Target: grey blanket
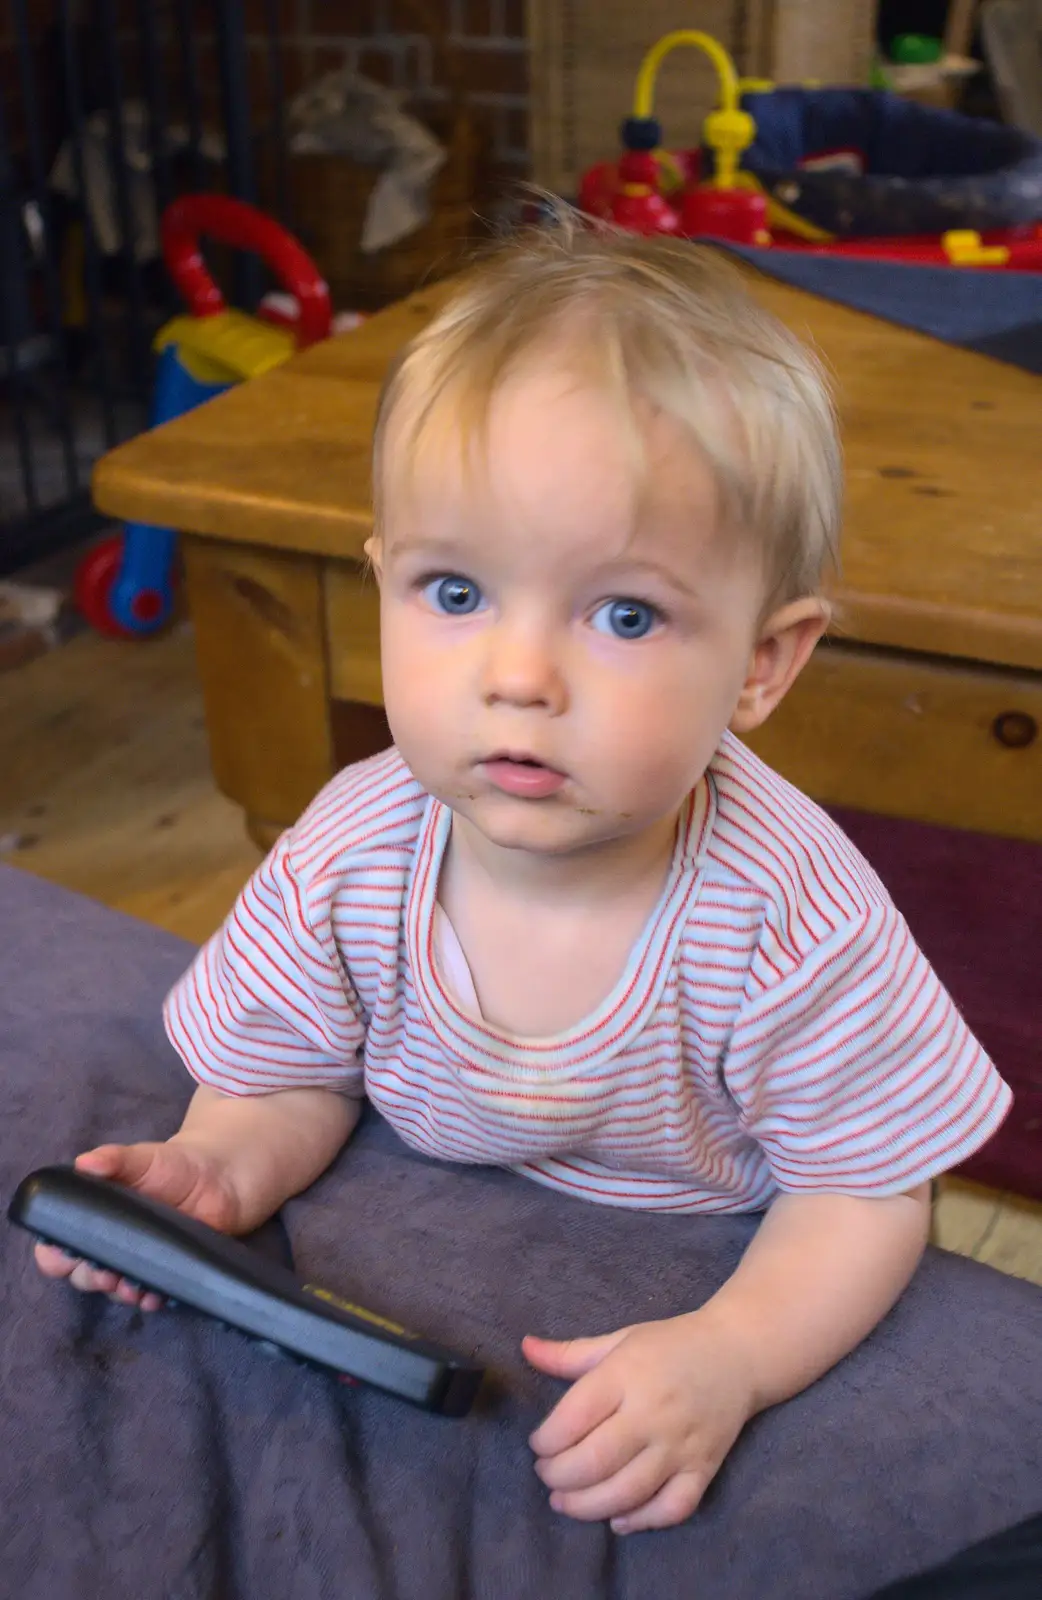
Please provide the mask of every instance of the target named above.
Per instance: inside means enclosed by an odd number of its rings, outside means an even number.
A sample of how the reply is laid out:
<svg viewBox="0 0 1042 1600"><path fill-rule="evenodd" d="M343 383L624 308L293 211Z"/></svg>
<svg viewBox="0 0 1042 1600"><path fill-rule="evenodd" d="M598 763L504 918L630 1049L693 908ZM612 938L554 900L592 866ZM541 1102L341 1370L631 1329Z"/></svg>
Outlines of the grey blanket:
<svg viewBox="0 0 1042 1600"><path fill-rule="evenodd" d="M698 1514L682 1529L625 1538L551 1514L525 1438L562 1390L526 1368L517 1348L523 1332L591 1333L698 1305L729 1274L754 1230L754 1220L651 1217L572 1202L497 1170L444 1168L413 1153L371 1117L333 1170L284 1213L297 1270L487 1361L498 1377L490 1402L464 1422L448 1421L266 1356L246 1339L186 1310L143 1316L44 1282L33 1270L27 1236L0 1224L4 1291L0 1329L0 1598L8 1600L663 1600L858 1600L878 1586L1042 1508L1042 1291L933 1251L901 1305L861 1350L805 1395L751 1425ZM0 869L0 1179L4 1204L22 1174L101 1140L161 1136L176 1128L190 1085L160 1032L159 1001L192 954L184 944L12 871Z"/></svg>

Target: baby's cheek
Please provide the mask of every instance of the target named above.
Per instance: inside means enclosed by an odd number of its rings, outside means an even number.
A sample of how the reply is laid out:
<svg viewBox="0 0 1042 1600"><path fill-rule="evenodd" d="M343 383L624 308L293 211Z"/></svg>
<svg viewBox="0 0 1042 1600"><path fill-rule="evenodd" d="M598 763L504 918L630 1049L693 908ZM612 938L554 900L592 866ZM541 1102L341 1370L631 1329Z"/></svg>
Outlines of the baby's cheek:
<svg viewBox="0 0 1042 1600"><path fill-rule="evenodd" d="M695 705L673 685L665 685L653 694L627 692L620 686L605 704L602 722L601 759L617 797L620 811L662 811L679 801L701 777L719 739Z"/></svg>

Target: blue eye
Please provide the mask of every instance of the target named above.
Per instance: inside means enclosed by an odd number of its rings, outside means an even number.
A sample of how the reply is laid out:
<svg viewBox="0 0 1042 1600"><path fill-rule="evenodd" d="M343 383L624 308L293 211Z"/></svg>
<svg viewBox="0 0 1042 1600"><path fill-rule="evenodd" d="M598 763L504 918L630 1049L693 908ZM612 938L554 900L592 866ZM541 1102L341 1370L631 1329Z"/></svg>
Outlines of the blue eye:
<svg viewBox="0 0 1042 1600"><path fill-rule="evenodd" d="M660 614L654 606L638 600L616 599L599 606L590 621L597 631L610 634L618 639L641 639L648 635L660 620Z"/></svg>
<svg viewBox="0 0 1042 1600"><path fill-rule="evenodd" d="M424 586L423 593L433 607L445 615L464 616L475 612L483 604L483 597L479 588L473 581L458 575L449 575L433 579Z"/></svg>

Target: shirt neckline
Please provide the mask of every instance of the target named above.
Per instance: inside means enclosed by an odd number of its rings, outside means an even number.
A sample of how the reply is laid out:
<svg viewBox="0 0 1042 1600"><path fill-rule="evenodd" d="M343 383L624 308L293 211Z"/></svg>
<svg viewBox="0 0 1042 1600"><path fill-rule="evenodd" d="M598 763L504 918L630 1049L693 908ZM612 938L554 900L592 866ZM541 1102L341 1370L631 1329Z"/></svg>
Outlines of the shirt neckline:
<svg viewBox="0 0 1042 1600"><path fill-rule="evenodd" d="M616 1055L642 1030L668 978L674 954L690 910L699 893L705 856L716 815L716 795L710 775L706 773L684 801L667 881L619 979L604 1001L576 1025L553 1036L517 1036L465 1011L445 985L438 972L433 943L433 925L439 877L452 824L452 810L431 796L418 835L405 906L406 949L416 994L427 1021L443 1049L458 1063L482 1077L508 1080L542 1074L559 1079L580 1074L590 1063Z"/></svg>

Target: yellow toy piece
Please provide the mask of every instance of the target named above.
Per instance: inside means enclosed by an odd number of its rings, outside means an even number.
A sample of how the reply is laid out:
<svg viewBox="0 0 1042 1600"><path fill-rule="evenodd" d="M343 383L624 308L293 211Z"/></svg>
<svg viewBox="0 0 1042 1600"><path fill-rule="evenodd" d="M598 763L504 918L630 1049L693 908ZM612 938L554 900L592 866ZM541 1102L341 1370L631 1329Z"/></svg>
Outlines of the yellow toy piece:
<svg viewBox="0 0 1042 1600"><path fill-rule="evenodd" d="M204 384L231 384L258 376L283 364L296 351L296 339L290 330L276 327L233 308L208 317L178 316L166 324L156 336L154 347L159 352L171 344L177 345L179 360L194 379Z"/></svg>
<svg viewBox="0 0 1042 1600"><path fill-rule="evenodd" d="M1010 251L1004 246L983 246L980 233L973 230L949 230L942 235L941 244L948 259L953 266L1003 266L1010 260Z"/></svg>
<svg viewBox="0 0 1042 1600"><path fill-rule="evenodd" d="M680 29L663 36L645 55L637 76L632 114L637 118L648 119L653 116L654 91L658 71L664 59L676 48L689 47L700 49L709 57L716 70L720 86L720 107L708 116L705 123L705 142L715 155L714 187L725 189L734 189L741 155L754 141L757 132L753 119L739 104L743 86L730 55L715 38L699 30Z"/></svg>

